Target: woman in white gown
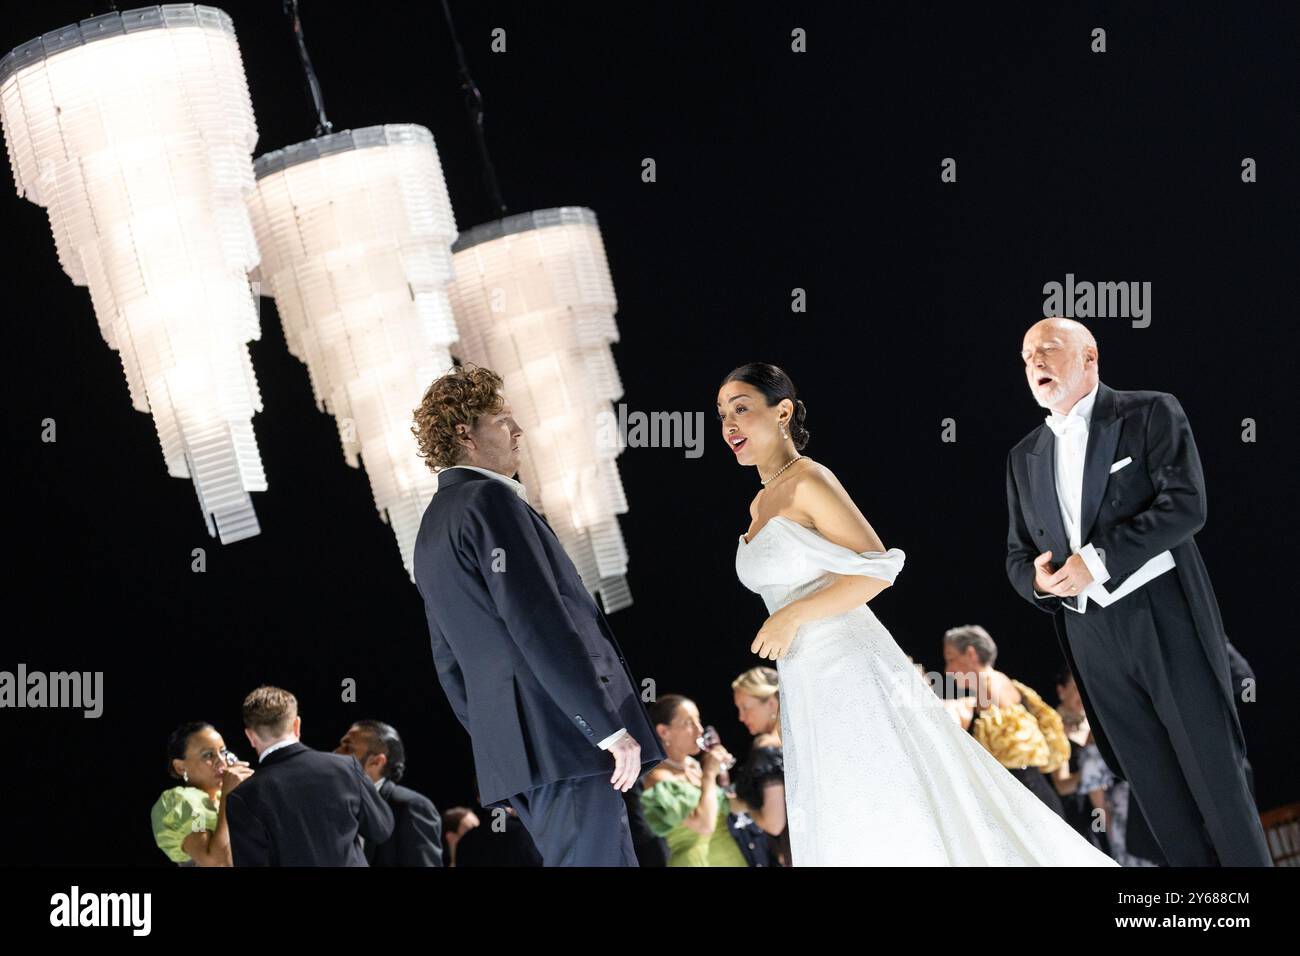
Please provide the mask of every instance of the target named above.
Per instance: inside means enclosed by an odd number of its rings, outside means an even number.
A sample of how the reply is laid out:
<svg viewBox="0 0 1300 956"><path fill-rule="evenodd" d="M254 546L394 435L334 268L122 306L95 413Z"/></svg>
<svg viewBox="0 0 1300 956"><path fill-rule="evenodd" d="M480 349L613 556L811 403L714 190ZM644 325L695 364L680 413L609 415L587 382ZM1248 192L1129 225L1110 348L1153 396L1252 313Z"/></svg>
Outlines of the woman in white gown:
<svg viewBox="0 0 1300 956"><path fill-rule="evenodd" d="M760 656L774 660L779 672L785 786L793 865L1116 865L1049 809L952 720L937 697L866 603L892 584L904 564L903 551L885 547L829 469L797 454L806 442L805 410L786 374L775 366L752 362L728 374L717 396L722 434L740 463L757 467L764 486L751 505L751 527L738 541L736 567L741 583L762 596L770 615L751 647Z"/></svg>

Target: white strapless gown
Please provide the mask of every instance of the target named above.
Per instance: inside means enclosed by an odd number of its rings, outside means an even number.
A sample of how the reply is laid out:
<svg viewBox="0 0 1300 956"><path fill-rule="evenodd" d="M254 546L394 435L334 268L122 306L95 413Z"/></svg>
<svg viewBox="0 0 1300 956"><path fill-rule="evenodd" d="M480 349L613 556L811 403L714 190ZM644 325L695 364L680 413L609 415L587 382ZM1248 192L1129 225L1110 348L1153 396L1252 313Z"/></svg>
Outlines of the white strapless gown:
<svg viewBox="0 0 1300 956"><path fill-rule="evenodd" d="M778 660L786 796L793 866L921 865L1032 866L1116 866L1115 862L1089 844L1014 777L950 717L938 698L866 603L843 614L802 626L787 656ZM904 564L901 549L858 554L781 515L761 528L751 543L740 537L735 567L742 584L763 596L769 613L832 582L834 574L859 574L892 582Z"/></svg>

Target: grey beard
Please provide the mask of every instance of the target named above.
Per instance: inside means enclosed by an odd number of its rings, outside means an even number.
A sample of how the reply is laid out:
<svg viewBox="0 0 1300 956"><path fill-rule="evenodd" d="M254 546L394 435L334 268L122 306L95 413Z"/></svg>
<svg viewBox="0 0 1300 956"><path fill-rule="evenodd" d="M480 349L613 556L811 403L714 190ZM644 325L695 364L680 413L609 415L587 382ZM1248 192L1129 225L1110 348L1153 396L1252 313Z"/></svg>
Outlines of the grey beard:
<svg viewBox="0 0 1300 956"><path fill-rule="evenodd" d="M1082 370L1077 370L1067 379L1057 381L1056 385L1046 399L1035 396L1040 407L1051 410L1052 405L1056 404L1067 394L1071 393L1080 383L1082 379Z"/></svg>

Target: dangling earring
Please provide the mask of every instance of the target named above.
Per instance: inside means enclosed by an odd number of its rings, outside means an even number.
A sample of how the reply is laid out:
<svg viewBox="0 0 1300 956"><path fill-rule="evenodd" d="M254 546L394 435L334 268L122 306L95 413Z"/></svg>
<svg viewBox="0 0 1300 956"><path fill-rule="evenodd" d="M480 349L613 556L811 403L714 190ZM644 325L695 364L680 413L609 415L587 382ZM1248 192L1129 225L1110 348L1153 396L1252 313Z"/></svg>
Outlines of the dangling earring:
<svg viewBox="0 0 1300 956"><path fill-rule="evenodd" d="M782 423L781 430L781 434L783 439L787 438L789 437L786 431L785 425Z"/></svg>
<svg viewBox="0 0 1300 956"><path fill-rule="evenodd" d="M186 769L183 773L183 779L185 783L188 783L189 781L188 771Z"/></svg>

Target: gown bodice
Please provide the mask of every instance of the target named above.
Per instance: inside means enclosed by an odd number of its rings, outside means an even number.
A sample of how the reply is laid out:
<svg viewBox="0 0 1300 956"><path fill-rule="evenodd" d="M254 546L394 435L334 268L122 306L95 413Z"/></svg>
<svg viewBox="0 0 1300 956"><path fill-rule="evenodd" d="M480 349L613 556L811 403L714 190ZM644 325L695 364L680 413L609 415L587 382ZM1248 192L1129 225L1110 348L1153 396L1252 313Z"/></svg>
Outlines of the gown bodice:
<svg viewBox="0 0 1300 956"><path fill-rule="evenodd" d="M895 547L883 552L856 552L830 541L817 532L781 515L775 515L748 542L740 535L735 568L742 584L762 597L770 613L830 583L836 574L869 576L893 583L904 564L905 552Z"/></svg>

